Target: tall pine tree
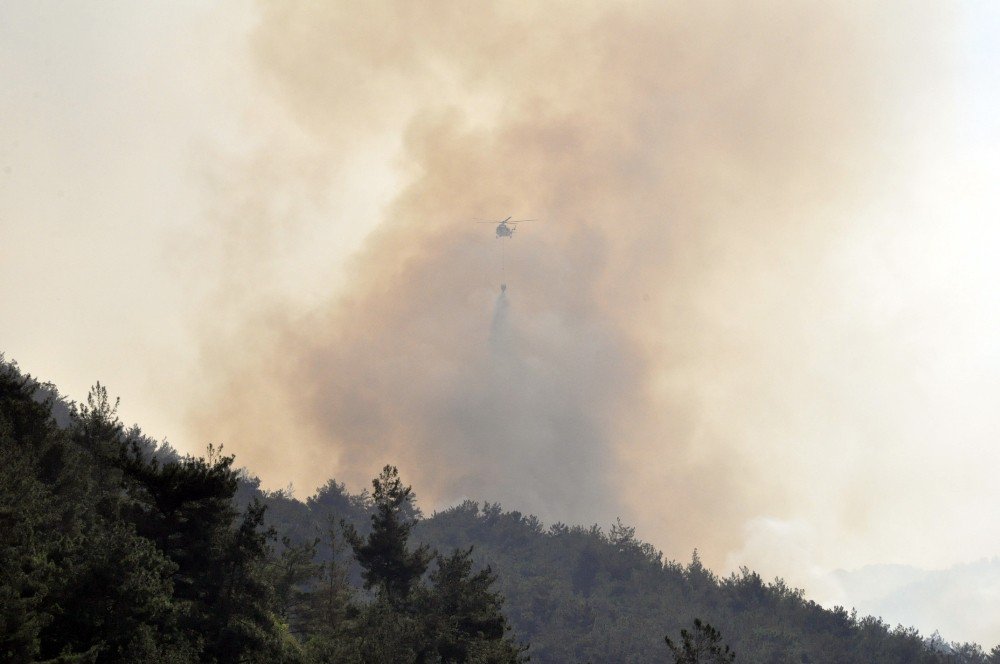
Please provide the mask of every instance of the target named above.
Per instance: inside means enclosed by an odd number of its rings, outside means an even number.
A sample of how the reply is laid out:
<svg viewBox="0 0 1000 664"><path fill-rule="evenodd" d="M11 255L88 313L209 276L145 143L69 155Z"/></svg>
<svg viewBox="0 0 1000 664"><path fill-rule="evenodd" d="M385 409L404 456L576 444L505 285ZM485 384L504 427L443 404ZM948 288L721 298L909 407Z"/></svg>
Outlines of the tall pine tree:
<svg viewBox="0 0 1000 664"><path fill-rule="evenodd" d="M373 492L374 512L371 517L371 532L363 539L352 524L344 524L344 533L354 552L355 558L362 567L365 589L375 589L378 595L394 607L401 608L409 598L413 587L425 572L432 556L427 546L420 546L411 551L408 547L409 535L420 513L414 509L412 488L402 484L396 467L386 465L380 475L373 480Z"/></svg>

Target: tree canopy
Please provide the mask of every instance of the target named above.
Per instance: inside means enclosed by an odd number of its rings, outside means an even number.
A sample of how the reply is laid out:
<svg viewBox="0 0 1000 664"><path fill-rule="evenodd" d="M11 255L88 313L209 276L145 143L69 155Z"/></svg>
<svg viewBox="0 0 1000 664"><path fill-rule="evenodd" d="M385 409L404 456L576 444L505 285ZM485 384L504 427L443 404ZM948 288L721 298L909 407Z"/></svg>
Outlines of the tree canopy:
<svg viewBox="0 0 1000 664"><path fill-rule="evenodd" d="M98 383L80 406L64 400L53 386L37 382L0 357L0 655L0 660L24 662L444 662L537 662L605 661L702 663L743 662L858 664L871 662L1000 664L1000 646L986 654L978 645L951 643L839 607L825 609L779 580L767 582L747 568L722 579L702 565L696 551L687 565L667 560L620 520L608 528L542 524L536 517L469 500L424 519L413 491L388 464L367 490L354 494L333 479L302 502L288 490L270 492L220 448L209 446L204 456L184 456L119 421L116 400Z"/></svg>

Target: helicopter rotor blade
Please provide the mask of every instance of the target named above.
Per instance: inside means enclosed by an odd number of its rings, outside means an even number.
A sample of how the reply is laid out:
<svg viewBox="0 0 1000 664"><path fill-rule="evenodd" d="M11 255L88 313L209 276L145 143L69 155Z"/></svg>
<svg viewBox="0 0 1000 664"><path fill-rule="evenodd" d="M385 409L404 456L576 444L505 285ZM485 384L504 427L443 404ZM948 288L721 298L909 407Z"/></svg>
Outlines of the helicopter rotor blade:
<svg viewBox="0 0 1000 664"><path fill-rule="evenodd" d="M534 221L538 219L525 219L523 220L513 220L506 222L510 224L521 223L527 221Z"/></svg>

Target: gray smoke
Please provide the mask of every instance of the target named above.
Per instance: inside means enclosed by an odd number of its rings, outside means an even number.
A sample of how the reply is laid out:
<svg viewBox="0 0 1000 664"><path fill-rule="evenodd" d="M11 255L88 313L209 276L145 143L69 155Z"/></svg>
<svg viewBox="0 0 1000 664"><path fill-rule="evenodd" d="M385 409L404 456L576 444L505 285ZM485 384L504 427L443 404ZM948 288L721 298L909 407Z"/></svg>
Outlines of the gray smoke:
<svg viewBox="0 0 1000 664"><path fill-rule="evenodd" d="M331 476L361 487L385 463L396 463L430 507L468 496L500 501L551 520L606 523L620 513L674 556L700 546L711 564L739 546L748 519L833 503L832 495L867 496L874 473L824 483L832 457L863 461L896 397L858 390L858 380L900 380L900 360L886 335L859 322L834 257L842 240L865 229L858 212L905 178L914 133L924 129L935 109L925 101L949 20L929 3L645 2L616 5L565 3L491 6L442 1L430 11L404 2L266 4L252 45L263 80L301 136L316 144L303 157L269 144L287 170L265 181L252 177L219 193L218 207L263 199L252 218L279 253L283 229L297 230L269 200L324 199L323 173L348 169L363 136L399 135L402 185L350 267L344 284L304 308L275 299L210 312L228 326L205 325L206 400L191 416L199 437L223 441L275 485L316 486ZM496 299L496 240L469 220L484 214L540 217L511 241L506 263L512 299ZM232 245L228 255L241 272L215 302L247 302L239 293L269 282L267 253ZM869 529L872 506L862 497L844 499L829 531Z"/></svg>

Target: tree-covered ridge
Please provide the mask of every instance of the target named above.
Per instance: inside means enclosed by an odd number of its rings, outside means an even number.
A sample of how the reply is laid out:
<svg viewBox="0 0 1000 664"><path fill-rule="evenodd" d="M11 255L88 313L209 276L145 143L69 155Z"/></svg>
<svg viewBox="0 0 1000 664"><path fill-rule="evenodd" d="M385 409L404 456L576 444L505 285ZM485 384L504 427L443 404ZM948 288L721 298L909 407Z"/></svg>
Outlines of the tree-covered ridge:
<svg viewBox="0 0 1000 664"><path fill-rule="evenodd" d="M551 662L602 661L655 662L674 661L665 648L664 635L680 643L679 633L698 618L716 628L741 662L837 662L1000 662L1000 646L987 655L976 645L945 644L923 639L915 629L893 628L877 618L859 616L842 608L825 609L780 580L768 583L748 568L722 579L703 566L695 553L690 563L665 562L651 546L636 539L634 529L616 522L607 533L596 527L584 528L557 524L545 530L536 518L502 510L498 505L465 503L422 522L416 537L434 546L474 546L478 556L499 572L499 589L507 599L508 615L516 632L531 642L532 661Z"/></svg>
<svg viewBox="0 0 1000 664"><path fill-rule="evenodd" d="M237 502L242 473L233 468L233 458L211 447L206 457L179 457L144 437L138 429L125 430L105 389L98 384L83 406L69 408L69 418L60 424L53 415L59 395L7 364L0 364L0 625L0 662L519 662L522 649L511 639L490 570L473 571L469 550L441 556L422 546L411 551L407 540L416 515L409 490L390 466L375 482L372 497L363 503L373 514L364 535L346 523L343 530L356 561L364 567L370 596L353 587L337 559L315 560L318 540L294 542L286 535L278 547L274 530L263 525L266 506L256 498ZM333 548L343 554L342 538L334 530L327 534Z"/></svg>
<svg viewBox="0 0 1000 664"><path fill-rule="evenodd" d="M888 625L884 621L841 608L825 609L780 580L767 582L748 568L722 579L703 566L696 553L687 565L664 560L655 548L637 538L633 528L617 522L607 530L557 524L547 528L534 516L503 510L500 505L468 501L419 521L413 530L413 540L444 551L473 547L472 559L480 565L489 565L497 574L497 588L505 599L505 612L518 638L530 644L531 662L675 662L664 636L683 646L681 630L691 630L696 618L721 633L723 653L727 644L737 655L736 662L854 663L887 662L1000 662L1000 646L985 654L978 645L945 643L938 637L924 638L914 629ZM268 503L270 523L280 531L307 532L341 519L363 526L372 505L369 493L350 494L342 484L332 481L302 503L286 492L261 492L252 479L245 486L243 500L256 496ZM343 573L359 585L362 580L360 567L348 564ZM321 545L317 555L325 559L331 552Z"/></svg>
<svg viewBox="0 0 1000 664"><path fill-rule="evenodd" d="M688 565L667 561L620 521L608 529L542 524L534 517L471 501L423 518L412 491L390 465L372 482L372 490L353 494L333 479L302 502L288 491L266 492L254 477L234 467L234 459L211 447L205 457L183 457L121 424L106 390L98 384L84 405L69 404L54 391L0 361L0 661L123 662L518 662L530 654L532 662L1000 662L1000 647L986 655L978 646L949 644L839 608L824 609L780 581L767 583L750 570L719 579L694 556Z"/></svg>
<svg viewBox="0 0 1000 664"><path fill-rule="evenodd" d="M5 534L0 545L0 656L7 661L140 662L238 661L259 654L277 660L288 644L268 607L271 590L265 575L266 535L260 528L264 507L256 503L240 514L232 501L238 482L231 457L185 458L162 464L155 457L156 446L136 429L125 431L104 388L98 385L83 406L73 407L65 427L52 415L57 399L11 365L0 366L0 526Z"/></svg>

